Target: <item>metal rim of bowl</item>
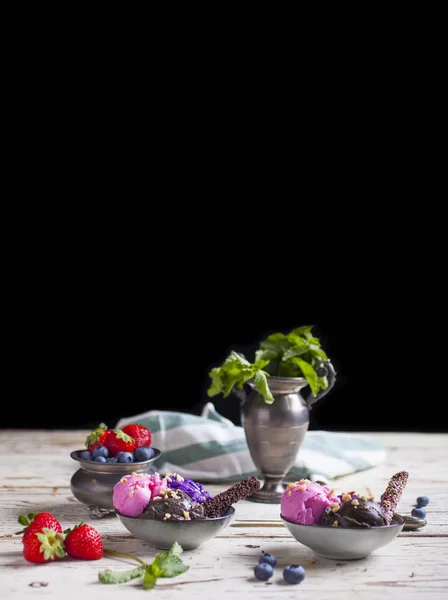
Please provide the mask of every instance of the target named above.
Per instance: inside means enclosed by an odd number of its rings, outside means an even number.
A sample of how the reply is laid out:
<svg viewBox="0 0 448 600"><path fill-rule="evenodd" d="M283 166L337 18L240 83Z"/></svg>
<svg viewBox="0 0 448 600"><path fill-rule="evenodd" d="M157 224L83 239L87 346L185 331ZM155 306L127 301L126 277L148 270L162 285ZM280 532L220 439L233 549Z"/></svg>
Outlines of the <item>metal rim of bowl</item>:
<svg viewBox="0 0 448 600"><path fill-rule="evenodd" d="M125 469L130 472L133 470L142 470L145 466L150 464L162 456L162 451L156 448L152 448L154 451L154 456L144 461L139 461L128 463L107 463L85 460L84 460L79 457L79 453L85 451L85 449L75 450L70 453L70 457L81 465L85 470L93 470L97 472L113 473Z"/></svg>

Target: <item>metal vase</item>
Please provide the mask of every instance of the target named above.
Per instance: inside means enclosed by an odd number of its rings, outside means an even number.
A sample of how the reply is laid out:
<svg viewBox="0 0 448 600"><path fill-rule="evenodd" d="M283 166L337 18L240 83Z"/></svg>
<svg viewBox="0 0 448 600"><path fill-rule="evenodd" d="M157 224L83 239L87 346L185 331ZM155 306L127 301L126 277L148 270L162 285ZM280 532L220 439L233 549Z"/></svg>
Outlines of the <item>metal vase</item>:
<svg viewBox="0 0 448 600"><path fill-rule="evenodd" d="M268 382L275 402L267 404L251 383L251 391L240 400L241 420L251 457L263 480L263 486L248 498L253 501L268 503L280 503L284 489L283 481L289 471L294 464L309 425L310 406L326 394L333 387L336 373L330 363L326 363L328 375L328 387L315 397L310 394L305 399L299 391L308 385L305 378L269 377Z"/></svg>

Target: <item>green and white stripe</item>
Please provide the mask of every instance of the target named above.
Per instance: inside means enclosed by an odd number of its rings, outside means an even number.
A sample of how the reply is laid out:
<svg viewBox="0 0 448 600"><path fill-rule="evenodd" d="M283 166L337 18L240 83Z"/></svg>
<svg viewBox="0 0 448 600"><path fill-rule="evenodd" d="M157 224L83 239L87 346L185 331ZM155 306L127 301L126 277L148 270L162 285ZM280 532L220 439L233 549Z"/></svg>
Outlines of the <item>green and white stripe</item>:
<svg viewBox="0 0 448 600"><path fill-rule="evenodd" d="M162 451L162 456L152 464L161 472L176 472L186 477L205 483L233 482L251 475L260 475L251 459L243 428L222 417L211 402L205 406L201 416L172 411L151 411L120 419L116 427L121 428L130 423L139 423L147 427L152 433L152 445ZM287 475L285 480L296 480L302 477L328 482L336 477L349 474L379 465L385 460L385 450L379 443L367 437L352 433L321 431L308 431L305 437L295 463Z"/></svg>

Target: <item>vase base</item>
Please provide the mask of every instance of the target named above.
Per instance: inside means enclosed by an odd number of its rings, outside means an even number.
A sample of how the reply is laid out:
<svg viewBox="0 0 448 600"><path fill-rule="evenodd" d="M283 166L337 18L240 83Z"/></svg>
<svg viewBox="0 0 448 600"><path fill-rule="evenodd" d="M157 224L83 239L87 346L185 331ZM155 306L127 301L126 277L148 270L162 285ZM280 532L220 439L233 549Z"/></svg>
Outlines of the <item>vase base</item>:
<svg viewBox="0 0 448 600"><path fill-rule="evenodd" d="M282 483L276 482L274 483L265 481L263 486L258 490L257 490L246 499L256 502L268 503L275 504L280 504L282 495L285 489Z"/></svg>

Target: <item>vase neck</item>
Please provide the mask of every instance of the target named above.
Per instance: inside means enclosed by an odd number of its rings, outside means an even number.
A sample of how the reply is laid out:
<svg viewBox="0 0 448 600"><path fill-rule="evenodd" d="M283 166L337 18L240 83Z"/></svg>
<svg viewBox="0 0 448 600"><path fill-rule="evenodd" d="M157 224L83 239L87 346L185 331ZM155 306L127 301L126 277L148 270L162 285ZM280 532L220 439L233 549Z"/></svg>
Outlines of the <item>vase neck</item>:
<svg viewBox="0 0 448 600"><path fill-rule="evenodd" d="M294 393L309 384L305 378L285 377L269 376L267 380L270 391L274 394L287 394ZM254 388L254 384L250 383L251 387Z"/></svg>

